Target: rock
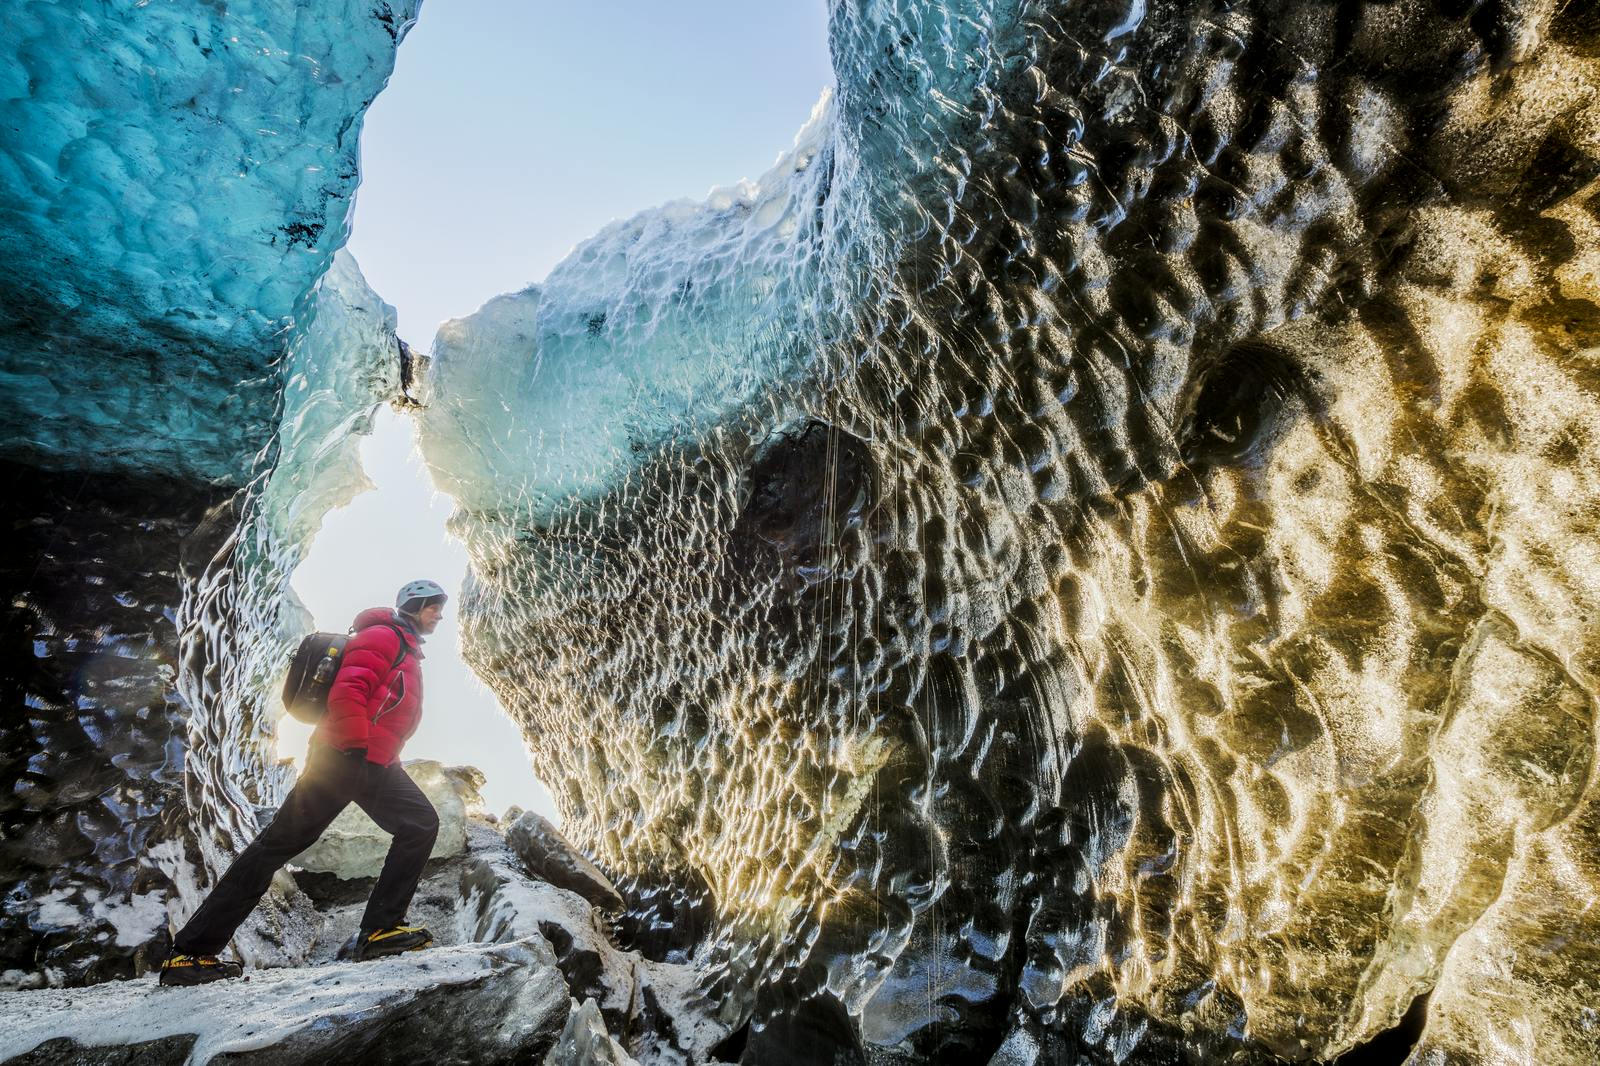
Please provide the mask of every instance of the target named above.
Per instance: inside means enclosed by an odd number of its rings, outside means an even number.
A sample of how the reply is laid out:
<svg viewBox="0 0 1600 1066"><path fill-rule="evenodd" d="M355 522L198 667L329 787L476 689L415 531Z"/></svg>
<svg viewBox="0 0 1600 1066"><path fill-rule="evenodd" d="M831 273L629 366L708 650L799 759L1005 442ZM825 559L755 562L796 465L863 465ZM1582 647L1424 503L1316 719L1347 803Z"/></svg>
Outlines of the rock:
<svg viewBox="0 0 1600 1066"><path fill-rule="evenodd" d="M561 1035L571 1001L548 946L537 936L508 943L439 948L372 963L336 964L317 968L249 971L247 980L232 980L191 988L161 988L152 977L79 989L0 993L0 1059L57 1064L204 1062L215 1060L273 1066L328 1061L477 1064L537 1061Z"/></svg>
<svg viewBox="0 0 1600 1066"><path fill-rule="evenodd" d="M705 1063L712 1049L728 1037L729 1026L720 1020L699 989L698 976L691 965L656 962L612 945L591 904L575 893L527 876L508 848L496 854L485 853L470 860L460 879L459 936L465 940L513 940L540 934L548 944L574 998L593 999L609 1031L620 1035L626 1053L650 1064Z"/></svg>
<svg viewBox="0 0 1600 1066"><path fill-rule="evenodd" d="M317 929L285 924L276 935L312 965L283 969L248 968L247 979L185 989L160 988L152 977L80 990L48 989L0 993L0 1061L81 1066L157 1066L164 1063L238 1061L272 1066L313 1061L408 1063L544 1062L561 1039L551 1062L620 1066L683 1066L710 1061L729 1034L702 993L693 967L652 961L614 946L596 909L578 894L529 877L498 831L482 819L467 818L465 854L429 865L408 916L434 930L436 948L374 963L332 962L339 944L354 930L365 900L360 887L343 880L338 901L294 893L313 913Z"/></svg>
<svg viewBox="0 0 1600 1066"><path fill-rule="evenodd" d="M186 1035L109 1048L84 1047L65 1037L48 1040L29 1052L7 1061L9 1066L58 1066L63 1063L70 1063L74 1066L184 1066L189 1060L195 1037Z"/></svg>
<svg viewBox="0 0 1600 1066"><path fill-rule="evenodd" d="M608 1033L601 1013L593 998L584 1000L581 1006L573 999L565 1027L555 1046L551 1048L544 1061L544 1066L637 1066L637 1062Z"/></svg>
<svg viewBox="0 0 1600 1066"><path fill-rule="evenodd" d="M552 823L535 812L521 812L506 826L505 836L511 848L524 862L530 874L560 888L575 892L602 910L617 914L624 909L624 901L608 877L565 839Z"/></svg>
<svg viewBox="0 0 1600 1066"><path fill-rule="evenodd" d="M378 876L392 837L383 831L353 803L337 818L317 843L291 861L294 865L313 872L332 874L345 880ZM429 858L451 857L462 854L466 846L466 815L482 805L478 790L485 776L473 767L446 767L434 760L410 760L403 765L407 773L425 793L440 817L440 832Z"/></svg>
<svg viewBox="0 0 1600 1066"><path fill-rule="evenodd" d="M474 940L512 941L519 937L481 938L464 935L459 917L459 884L464 870L479 856L489 851L497 855L506 854L503 838L490 825L470 816L467 825L467 851L461 856L431 861L425 868L405 917L405 924L426 926L433 934L436 947L462 944ZM295 877L318 908L320 922L314 934L306 961L313 966L352 959L342 952L352 948L375 879L342 880L330 874L300 873Z"/></svg>

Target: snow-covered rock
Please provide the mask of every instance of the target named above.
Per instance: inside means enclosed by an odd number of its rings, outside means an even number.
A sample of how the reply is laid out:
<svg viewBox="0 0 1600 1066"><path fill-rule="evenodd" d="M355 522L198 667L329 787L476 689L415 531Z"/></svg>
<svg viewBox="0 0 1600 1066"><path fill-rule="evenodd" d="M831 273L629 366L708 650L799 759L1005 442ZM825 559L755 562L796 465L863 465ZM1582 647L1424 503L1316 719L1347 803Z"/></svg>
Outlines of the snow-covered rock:
<svg viewBox="0 0 1600 1066"><path fill-rule="evenodd" d="M730 1031L700 990L698 974L692 965L657 962L613 945L603 916L578 894L526 876L510 850L474 852L461 877L460 937L465 940L516 940L538 933L550 944L574 998L594 1000L610 1032L622 1034L624 1051L646 1064L703 1063Z"/></svg>
<svg viewBox="0 0 1600 1066"><path fill-rule="evenodd" d="M378 876L392 839L354 804L349 805L315 844L291 861L293 865L316 873L330 873L345 880ZM440 831L429 858L453 857L466 851L466 815L482 806L479 792L485 776L474 767L446 767L435 760L411 760L404 763L405 770L427 796L440 818Z"/></svg>
<svg viewBox="0 0 1600 1066"><path fill-rule="evenodd" d="M446 861L429 864L407 917L433 930L436 947L367 964L337 961L339 949L357 928L367 886L330 876L296 876L303 889L288 892L305 919L272 923L281 952L273 960L296 959L291 967L263 968L248 955L245 978L192 988L161 988L152 976L86 988L0 992L0 1061L28 1066L121 1063L203 1065L215 1059L273 1065L317 1061L408 1063L558 1062L616 1066L684 1066L705 1063L729 1031L702 994L693 966L655 962L615 946L603 914L574 892L530 877L497 828L475 815L464 820L465 852ZM467 771L464 783L476 786L476 771Z"/></svg>

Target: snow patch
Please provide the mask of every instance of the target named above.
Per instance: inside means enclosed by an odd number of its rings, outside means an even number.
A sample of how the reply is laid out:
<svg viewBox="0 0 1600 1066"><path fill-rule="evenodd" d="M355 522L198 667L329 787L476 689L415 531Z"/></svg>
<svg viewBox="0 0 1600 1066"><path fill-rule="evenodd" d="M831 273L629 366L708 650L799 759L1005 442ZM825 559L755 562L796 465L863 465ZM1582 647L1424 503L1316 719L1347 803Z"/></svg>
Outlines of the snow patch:
<svg viewBox="0 0 1600 1066"><path fill-rule="evenodd" d="M167 904L165 894L153 892L133 895L124 901L101 901L94 904L92 914L98 920L110 923L116 929L116 943L123 947L136 947L149 940L167 920Z"/></svg>
<svg viewBox="0 0 1600 1066"><path fill-rule="evenodd" d="M69 901L78 892L74 887L55 891L39 898L39 906L36 913L39 922L46 925L64 927L76 927L82 923L84 915L75 904Z"/></svg>
<svg viewBox="0 0 1600 1066"><path fill-rule="evenodd" d="M460 986L478 982L511 966L550 966L548 945L532 939L487 949L480 945L436 949L379 963L348 963L310 969L254 970L248 981L232 980L188 988L163 988L152 978L102 984L91 988L0 992L0 1014L8 1023L0 1029L0 1062L28 1052L49 1040L66 1039L85 1047L116 1047L193 1034L197 1037L188 1063L202 1066L216 1056L277 1046L302 1033L347 1030L353 1019L372 1017L441 986Z"/></svg>

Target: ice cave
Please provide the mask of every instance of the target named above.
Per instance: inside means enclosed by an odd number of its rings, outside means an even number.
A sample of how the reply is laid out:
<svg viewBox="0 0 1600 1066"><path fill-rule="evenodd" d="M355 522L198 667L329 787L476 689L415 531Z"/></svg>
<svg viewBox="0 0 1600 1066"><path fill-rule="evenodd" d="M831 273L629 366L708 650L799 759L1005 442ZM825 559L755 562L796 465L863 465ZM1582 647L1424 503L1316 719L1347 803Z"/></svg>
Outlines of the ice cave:
<svg viewBox="0 0 1600 1066"><path fill-rule="evenodd" d="M415 1062L958 1064L1377 1063L1590 1065L1600 1049L1600 4L1575 0L829 0L829 46L837 83L768 174L697 204L650 209L595 233L539 285L496 297L412 351L346 251L364 111L383 88L422 0L11 0L0 19L0 458L8 487L0 810L0 1059L22 1063ZM463 817L460 854L436 861L424 894L450 944L381 963L341 963L321 931L348 901L334 874L289 870L235 942L251 980L163 990L150 975L149 939L189 910L291 784L270 747L285 653L306 625L287 583L321 518L353 492L357 440L384 403L405 411L472 560L460 607L465 655L523 732L573 845L556 871L539 867L539 826Z"/></svg>

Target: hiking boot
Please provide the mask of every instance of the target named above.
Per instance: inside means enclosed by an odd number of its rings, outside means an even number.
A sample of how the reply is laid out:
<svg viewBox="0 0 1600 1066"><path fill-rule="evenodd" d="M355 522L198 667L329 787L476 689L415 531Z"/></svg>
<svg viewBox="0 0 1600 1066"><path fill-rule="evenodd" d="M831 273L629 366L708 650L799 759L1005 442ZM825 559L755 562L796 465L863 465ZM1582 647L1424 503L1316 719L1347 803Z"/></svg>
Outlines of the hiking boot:
<svg viewBox="0 0 1600 1066"><path fill-rule="evenodd" d="M430 947L433 943L433 937L427 929L422 927L398 926L362 933L359 938L356 949L356 959L366 961Z"/></svg>
<svg viewBox="0 0 1600 1066"><path fill-rule="evenodd" d="M191 986L229 978L242 977L242 967L239 963L220 959L213 955L191 955L175 953L160 965L159 984L170 986Z"/></svg>

